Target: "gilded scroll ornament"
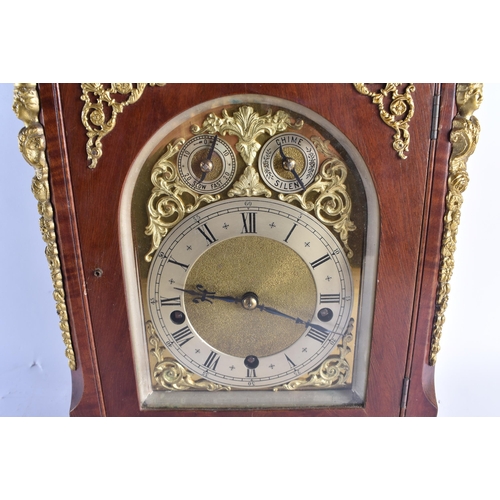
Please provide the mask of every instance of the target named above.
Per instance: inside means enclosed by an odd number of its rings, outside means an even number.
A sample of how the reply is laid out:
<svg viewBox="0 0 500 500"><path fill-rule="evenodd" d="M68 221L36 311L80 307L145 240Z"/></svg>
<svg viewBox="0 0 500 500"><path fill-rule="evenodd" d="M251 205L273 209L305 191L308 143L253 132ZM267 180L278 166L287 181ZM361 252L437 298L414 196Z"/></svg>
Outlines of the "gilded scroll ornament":
<svg viewBox="0 0 500 500"><path fill-rule="evenodd" d="M264 196L268 198L271 196L271 191L260 181L260 177L256 169L252 166L247 166L237 182L236 180L232 187L228 192L228 197L241 196L239 197L250 196Z"/></svg>
<svg viewBox="0 0 500 500"><path fill-rule="evenodd" d="M236 145L236 149L241 155L247 166L251 166L261 146L256 140L260 135L266 133L272 136L289 128L300 129L303 125L303 120L298 120L292 123L292 119L285 111L279 110L273 115L271 109L265 115L261 116L249 106L242 106L230 116L226 110L222 110L222 119L212 113L208 115L201 128L195 125L191 128L192 134L208 133L213 134L217 132L223 135L234 135L238 137L239 141Z"/></svg>
<svg viewBox="0 0 500 500"><path fill-rule="evenodd" d="M293 390L305 387L320 388L331 387L337 387L345 385L351 373L351 368L346 358L351 351L350 347L346 345L353 340L352 332L355 320L351 318L341 341L337 345L337 352L327 358L321 364L317 369L299 378L274 389L274 391L283 390Z"/></svg>
<svg viewBox="0 0 500 500"><path fill-rule="evenodd" d="M186 369L173 358L164 355L166 350L157 334L151 321L146 321L146 328L148 339L150 346L150 353L154 359L153 377L159 388L170 390L179 390L194 389L210 391L231 390L231 388L210 382L202 378L195 375Z"/></svg>
<svg viewBox="0 0 500 500"><path fill-rule="evenodd" d="M347 167L338 155L332 150L328 141L324 141L319 137L312 137L311 139L318 151L327 158L320 166L320 172L315 178L313 183L302 193L280 194L279 199L290 203L294 201L298 202L303 210L310 211L314 210L316 217L324 224L333 228L339 235L348 257L352 257L353 253L348 244L348 233L357 229L351 219L352 202L346 188L345 182L348 172Z"/></svg>
<svg viewBox="0 0 500 500"><path fill-rule="evenodd" d="M18 137L20 150L24 158L35 170L35 175L32 182L32 191L38 202L38 211L40 215L40 227L43 239L47 246L45 251L49 266L54 289L53 295L56 302L56 310L60 320L59 324L65 346L65 352L72 370L76 370L76 361L71 338L60 263L54 223L53 208L50 200L49 171L45 155L46 142L43 128L39 121L38 116L40 109L36 84L21 83L15 85L13 109L18 118L23 121L25 125L19 133Z"/></svg>
<svg viewBox="0 0 500 500"><path fill-rule="evenodd" d="M372 102L378 106L380 115L385 124L389 126L395 130L393 147L400 158L406 159L405 151L409 151L410 136L409 131L409 123L414 113L414 103L411 93L415 91L415 87L412 83L407 86L403 94L399 93L398 88L402 83L386 83L385 87L377 92L370 91L364 83L355 83L354 86L358 92L372 98ZM387 98L390 102L387 109Z"/></svg>
<svg viewBox="0 0 500 500"><path fill-rule="evenodd" d="M81 83L82 93L81 99L85 102L81 117L83 124L87 131L88 140L86 145L87 159L90 161L89 168L95 168L102 155L102 144L101 139L110 132L115 127L118 114L122 112L125 107L136 102L142 95L147 84L143 83L131 84L133 83L113 83L108 87L101 83ZM126 100L121 100L121 96L128 96ZM148 85L165 85L151 83Z"/></svg>
<svg viewBox="0 0 500 500"><path fill-rule="evenodd" d="M240 178L228 193L229 197L240 196L271 196L271 191L260 182L260 177L253 165L256 156L262 145L256 139L261 135L266 133L272 136L289 128L300 129L304 125L302 120L293 121L289 114L282 110L278 110L274 115L270 109L263 117L256 112L249 106L242 106L230 116L226 110L222 110L221 118L212 113L208 115L201 128L195 125L191 128L192 134L208 133L212 134L219 133L223 136L227 134L237 136L239 140L236 145L236 149L240 154L247 166Z"/></svg>
<svg viewBox="0 0 500 500"><path fill-rule="evenodd" d="M456 240L460 218L460 212L463 201L463 193L467 187L469 180L467 169L467 161L474 152L478 141L480 130L479 121L472 115L479 107L483 98L483 84L458 84L456 94L458 113L454 119L450 139L452 146L452 151L449 162L448 187L441 252L441 257L436 305L429 360L429 365L435 365L443 327L450 289L450 282L454 267L454 254L456 246Z"/></svg>
<svg viewBox="0 0 500 500"><path fill-rule="evenodd" d="M210 203L219 199L221 195L198 194L189 189L180 179L175 165L171 160L186 141L182 138L168 144L164 153L155 164L152 170L151 177L153 188L148 201L147 210L149 223L144 234L152 237L152 242L150 250L145 258L148 263L152 260L152 256L169 230L180 222L187 214L191 213L199 207L201 203Z"/></svg>

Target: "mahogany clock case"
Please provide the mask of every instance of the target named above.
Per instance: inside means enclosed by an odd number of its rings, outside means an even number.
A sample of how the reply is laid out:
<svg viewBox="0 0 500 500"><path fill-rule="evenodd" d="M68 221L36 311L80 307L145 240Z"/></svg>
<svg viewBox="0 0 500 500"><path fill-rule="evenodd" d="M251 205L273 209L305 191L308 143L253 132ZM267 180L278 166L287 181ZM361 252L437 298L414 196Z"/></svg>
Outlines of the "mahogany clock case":
<svg viewBox="0 0 500 500"><path fill-rule="evenodd" d="M138 101L124 108L113 129L102 140L102 154L95 169L90 167L86 152L87 136L82 121L82 87L77 84L40 84L38 88L41 109L40 118L45 130L50 187L72 343L75 353L76 369L72 371L73 390L71 415L76 416L400 416L409 415L434 416L437 412L434 390L434 369L429 363L430 341L435 309L450 151L449 133L456 113L454 84L417 84L412 95L415 110L409 129L411 140L404 159L393 149L394 131L381 120L377 105L350 84L171 84L147 87ZM361 406L341 407L262 409L171 409L141 410L138 398L120 247L119 210L123 187L132 164L148 140L168 121L199 103L220 97L241 94L260 94L288 100L304 106L328 120L349 139L367 165L377 194L380 217L378 262L365 401ZM435 96L439 96L439 113L433 112Z"/></svg>

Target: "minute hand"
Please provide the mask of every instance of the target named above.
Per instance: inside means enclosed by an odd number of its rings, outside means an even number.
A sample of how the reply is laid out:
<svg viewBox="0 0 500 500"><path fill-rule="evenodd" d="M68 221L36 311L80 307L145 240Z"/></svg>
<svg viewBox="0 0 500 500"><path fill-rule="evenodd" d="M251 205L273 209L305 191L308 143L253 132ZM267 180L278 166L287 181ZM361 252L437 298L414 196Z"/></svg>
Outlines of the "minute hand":
<svg viewBox="0 0 500 500"><path fill-rule="evenodd" d="M263 305L257 305L256 309L266 312L279 316L294 320L297 324L303 324L309 327L311 327L323 333L327 334L327 335L331 333L331 330L328 330L321 326L304 320L300 318L289 315L270 307Z"/></svg>

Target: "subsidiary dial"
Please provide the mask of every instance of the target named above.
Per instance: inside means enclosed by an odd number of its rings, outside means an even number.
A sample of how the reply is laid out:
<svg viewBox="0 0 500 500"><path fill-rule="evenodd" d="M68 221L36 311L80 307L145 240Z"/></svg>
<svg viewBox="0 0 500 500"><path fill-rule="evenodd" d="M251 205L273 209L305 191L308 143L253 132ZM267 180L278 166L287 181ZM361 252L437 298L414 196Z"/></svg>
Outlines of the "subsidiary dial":
<svg viewBox="0 0 500 500"><path fill-rule="evenodd" d="M180 176L182 180L189 188L198 193L203 193L212 194L220 192L227 188L234 178L236 173L236 157L230 145L225 141L216 135L198 135L187 141L179 152L177 164Z"/></svg>
<svg viewBox="0 0 500 500"><path fill-rule="evenodd" d="M318 171L319 163L318 153L312 142L302 135L294 133L282 133L271 138L263 147L259 159L259 170L265 183L274 190L283 193L292 193L302 191L312 182Z"/></svg>

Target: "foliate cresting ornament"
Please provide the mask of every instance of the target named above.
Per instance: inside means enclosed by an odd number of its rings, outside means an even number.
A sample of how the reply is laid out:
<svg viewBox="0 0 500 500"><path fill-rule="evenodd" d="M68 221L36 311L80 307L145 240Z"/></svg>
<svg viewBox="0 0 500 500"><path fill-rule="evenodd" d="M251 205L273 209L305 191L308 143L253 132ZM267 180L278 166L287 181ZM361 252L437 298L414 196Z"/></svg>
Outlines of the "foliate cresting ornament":
<svg viewBox="0 0 500 500"><path fill-rule="evenodd" d="M265 133L272 136L289 128L300 129L304 125L302 120L293 120L284 110L279 110L273 115L272 110L261 116L250 106L242 106L230 116L226 109L222 110L222 118L211 112L203 123L201 128L195 125L190 130L194 134L208 133L212 134L219 133L223 136L227 134L237 136L239 140L236 145L236 149L245 162L246 167L240 178L228 193L228 197L239 196L271 196L271 191L260 182L260 177L253 164L261 145L257 140L260 135Z"/></svg>
<svg viewBox="0 0 500 500"><path fill-rule="evenodd" d="M69 361L69 365L72 370L76 370L76 361L71 338L60 263L54 223L53 208L50 200L49 171L45 155L46 142L43 128L39 121L38 116L40 109L36 84L21 83L14 86L14 96L13 109L17 117L24 122L25 125L18 134L19 148L24 158L35 170L35 175L32 182L32 191L38 202L38 211L40 215L40 227L43 240L46 244L45 252L49 266L54 289L53 295L56 302L56 310L60 320L59 324L65 346L65 353Z"/></svg>
<svg viewBox="0 0 500 500"><path fill-rule="evenodd" d="M411 93L415 91L415 87L412 83L407 86L403 94L399 93L398 88L402 83L386 83L385 88L381 89L377 92L370 91L364 83L355 83L354 86L358 92L372 98L372 102L378 106L380 115L385 124L389 126L395 130L393 147L400 158L406 159L405 151L409 151L410 136L409 131L409 123L414 113L414 103ZM390 103L386 111L386 100L390 97Z"/></svg>
<svg viewBox="0 0 500 500"><path fill-rule="evenodd" d="M191 128L191 132L196 135L204 133L227 135L236 135L239 139L236 148L247 165L239 180L235 182L227 194L228 197L241 196L271 196L271 191L261 182L258 172L252 165L261 146L256 140L258 136L265 133L272 135L290 128L299 129L304 125L302 120L293 120L286 112L279 110L273 115L271 109L262 117L249 106L242 106L230 116L226 110L222 110L222 119L211 112L200 127L194 124ZM170 159L177 153L186 140L181 138L168 144L165 152L155 164L152 170L151 179L153 187L147 206L149 222L145 234L152 237L151 247L145 258L148 263L152 260L152 256L169 230L177 224L188 214L199 208L201 203L210 203L220 199L220 195L198 194L186 187L179 178L176 166Z"/></svg>
<svg viewBox="0 0 500 500"><path fill-rule="evenodd" d="M441 259L439 273L436 306L429 359L429 365L435 365L444 322L450 289L450 282L454 268L454 255L463 199L462 195L468 184L467 161L474 152L478 141L480 130L479 121L472 115L479 107L483 98L483 84L457 84L456 97L458 112L454 119L450 139L452 146L452 151L449 162L448 187L441 252Z"/></svg>
<svg viewBox="0 0 500 500"><path fill-rule="evenodd" d="M133 83L114 83L107 86L101 83L81 83L82 93L81 98L85 103L81 114L82 122L87 131L88 140L86 145L87 159L90 161L89 168L95 168L102 155L102 146L101 139L115 128L117 115L122 112L125 107L136 102L142 95L147 84L143 83L131 84ZM128 96L127 100L120 100L120 96ZM165 84L159 84L149 83L150 86L158 85L160 86Z"/></svg>
<svg viewBox="0 0 500 500"><path fill-rule="evenodd" d="M230 387L213 383L195 375L186 369L173 358L164 356L166 349L159 338L151 321L146 321L146 330L150 347L150 353L154 359L153 377L158 386L168 390L179 390L194 389L210 391L231 390Z"/></svg>

